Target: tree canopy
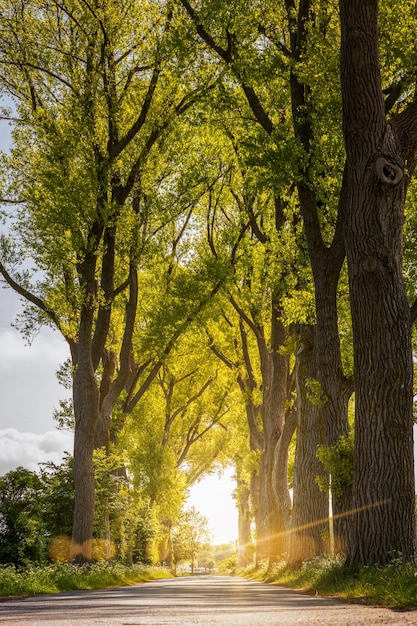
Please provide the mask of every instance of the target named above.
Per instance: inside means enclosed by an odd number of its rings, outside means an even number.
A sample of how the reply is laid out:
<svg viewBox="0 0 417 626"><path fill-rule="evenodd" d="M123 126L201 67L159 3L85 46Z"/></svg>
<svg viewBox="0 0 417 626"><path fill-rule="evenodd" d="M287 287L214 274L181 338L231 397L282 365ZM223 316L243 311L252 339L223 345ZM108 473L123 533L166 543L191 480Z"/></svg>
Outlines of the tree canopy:
<svg viewBox="0 0 417 626"><path fill-rule="evenodd" d="M286 553L293 564L330 551L327 486L332 487L334 551L347 555L349 564L387 563L398 552L406 562L414 559L413 388L413 323L416 319L414 173L417 152L414 39L415 13L412 3L308 0L225 4L215 0L125 1L99 0L0 0L0 92L12 100L13 143L9 154L2 155L1 192L4 226L1 238L0 274L26 303L18 324L27 336L41 323L55 327L68 342L70 361L67 370L73 391L75 496L71 559L80 562L93 559L93 536L118 537L119 552L130 559L136 548L127 539L146 510L156 523L144 533L156 560L172 559L172 529L179 518L188 487L204 473L232 462L236 470L241 559L256 543L256 558L280 559ZM343 449L348 460L342 471L333 458Z"/></svg>

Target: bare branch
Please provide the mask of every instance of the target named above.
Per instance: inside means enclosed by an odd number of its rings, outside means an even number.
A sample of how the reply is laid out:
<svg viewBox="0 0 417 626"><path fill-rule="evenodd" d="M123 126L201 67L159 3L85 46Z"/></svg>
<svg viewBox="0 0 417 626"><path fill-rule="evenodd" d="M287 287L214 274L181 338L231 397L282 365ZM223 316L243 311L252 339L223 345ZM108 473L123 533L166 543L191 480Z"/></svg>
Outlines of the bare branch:
<svg viewBox="0 0 417 626"><path fill-rule="evenodd" d="M6 61L1 61L0 59L0 64L7 65L12 65L20 68L24 67L33 69L48 75L57 80L69 88L74 94L78 96L79 94L75 88L73 87L71 83L61 76L50 70L44 67L28 62L14 62L10 60Z"/></svg>
<svg viewBox="0 0 417 626"><path fill-rule="evenodd" d="M21 285L16 282L9 273L1 261L0 262L0 273L9 286L18 294L44 312L47 316L61 332L68 342L68 338L63 331L60 321L54 310L50 309L43 300L34 295Z"/></svg>
<svg viewBox="0 0 417 626"><path fill-rule="evenodd" d="M12 205L22 204L26 201L24 200L16 200L5 198L0 198L0 204L14 204Z"/></svg>

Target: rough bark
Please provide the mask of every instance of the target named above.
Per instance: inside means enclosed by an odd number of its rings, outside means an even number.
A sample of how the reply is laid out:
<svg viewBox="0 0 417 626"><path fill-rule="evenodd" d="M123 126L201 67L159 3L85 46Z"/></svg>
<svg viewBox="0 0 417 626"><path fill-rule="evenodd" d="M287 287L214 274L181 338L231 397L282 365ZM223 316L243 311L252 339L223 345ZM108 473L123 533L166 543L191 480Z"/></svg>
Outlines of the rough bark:
<svg viewBox="0 0 417 626"><path fill-rule="evenodd" d="M80 323L78 357L73 386L73 401L75 418L74 441L74 475L75 493L74 516L71 551L71 560L81 564L92 560L92 544L95 508L95 483L93 461L93 453L95 445L95 433L98 419L99 405L99 394L94 372L91 355L91 343L92 311L88 304L84 308Z"/></svg>
<svg viewBox="0 0 417 626"><path fill-rule="evenodd" d="M340 15L342 32L341 65L344 133L347 157L348 195L346 238L354 345L354 365L356 398L353 497L353 528L348 551L347 564L385 564L397 557L409 562L414 558L415 524L412 413L412 371L410 315L402 278L402 233L405 192L404 159L400 138L386 119L381 83L378 53L378 0L340 0ZM415 115L410 121L411 137L415 132Z"/></svg>
<svg viewBox="0 0 417 626"><path fill-rule="evenodd" d="M268 558L270 562L276 561L284 554L286 546L285 532L288 528L290 507L288 505L290 501L287 476L274 477L274 467L279 466L282 471L286 470L286 464L276 458L277 448L285 426L288 376L288 356L280 353L279 348L285 343L286 331L277 309L273 307L271 323L272 327L271 350L267 348L266 344L258 338L261 360L261 367L263 386L263 396L262 417L264 433L264 447L261 454L259 480L259 496L257 526L257 559ZM285 457L288 453L289 440L286 451L283 445L278 452Z"/></svg>
<svg viewBox="0 0 417 626"><path fill-rule="evenodd" d="M303 326L300 330L300 338L296 358L297 414L297 434L294 473L293 496L292 528L289 558L289 564L294 565L329 552L329 504L327 494L320 490L316 480L317 476L323 475L324 468L317 458L317 446L325 444L324 431L321 411L322 407L318 403L312 402L308 392L308 381L316 378L314 366L314 341L315 329L311 326Z"/></svg>
<svg viewBox="0 0 417 626"><path fill-rule="evenodd" d="M324 401L320 408L320 412L322 428L322 445L331 446L335 445L340 437L348 435L350 429L348 421L348 407L349 399L353 391L353 382L347 379L344 375L342 367L340 342L338 326L337 289L340 267L331 263L335 255L331 254L325 266L319 271L315 271L316 299L316 323L314 331L314 363L315 377L320 384L324 397ZM332 494L332 503L334 539L334 551L338 554L345 554L350 531L350 512L352 504L351 490L347 488L339 495Z"/></svg>
<svg viewBox="0 0 417 626"><path fill-rule="evenodd" d="M343 229L346 205L346 176L344 176L340 197L336 226L332 243L328 247L324 242L319 218L315 176L308 167L302 167L297 185L300 207L313 275L315 291L316 324L315 333L315 367L316 377L326 397L321 412L325 445L330 446L349 431L347 407L349 398L353 390L352 382L346 379L343 373L338 325L337 290L340 273L345 256ZM307 163L314 148L314 134L310 116L309 85L304 83L296 71L291 71L290 82L294 132L303 148ZM307 0L300 2L297 15L294 0L286 0L291 38L291 56L295 63L299 62L306 49L308 34L307 24L311 16L311 2ZM334 512L337 516L335 523L335 534L339 538L334 548L339 552L344 552L349 532L349 513L351 506L351 501L348 491L344 497L334 501Z"/></svg>

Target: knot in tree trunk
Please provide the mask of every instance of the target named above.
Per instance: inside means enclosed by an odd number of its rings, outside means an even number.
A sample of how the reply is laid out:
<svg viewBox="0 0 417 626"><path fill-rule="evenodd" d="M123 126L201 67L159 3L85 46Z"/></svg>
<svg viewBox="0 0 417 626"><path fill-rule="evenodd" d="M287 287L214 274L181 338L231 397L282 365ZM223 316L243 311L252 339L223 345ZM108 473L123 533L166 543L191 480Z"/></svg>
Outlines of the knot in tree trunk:
<svg viewBox="0 0 417 626"><path fill-rule="evenodd" d="M393 186L397 185L401 181L403 177L403 171L401 167L389 160L385 157L379 157L375 163L375 169L378 177L381 182L388 185Z"/></svg>

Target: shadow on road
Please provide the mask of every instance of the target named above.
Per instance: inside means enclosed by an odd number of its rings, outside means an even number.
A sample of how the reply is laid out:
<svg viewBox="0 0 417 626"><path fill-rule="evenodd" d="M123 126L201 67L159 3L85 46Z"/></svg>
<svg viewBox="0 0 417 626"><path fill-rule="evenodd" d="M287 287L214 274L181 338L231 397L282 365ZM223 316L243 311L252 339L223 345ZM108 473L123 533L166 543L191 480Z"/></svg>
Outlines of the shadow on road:
<svg viewBox="0 0 417 626"><path fill-rule="evenodd" d="M224 576L200 576L175 579L166 579L131 587L124 587L95 591L79 591L0 602L0 622L15 625L26 623L34 624L63 625L68 621L79 626L100 624L134 626L145 624L151 626L205 624L249 625L280 624L344 624L356 622L340 621L344 609L350 613L351 607L341 605L336 600L319 598L303 595L281 587ZM379 623L399 623L390 619ZM330 621L325 621L325 614L329 615ZM360 622L369 626L371 622Z"/></svg>

